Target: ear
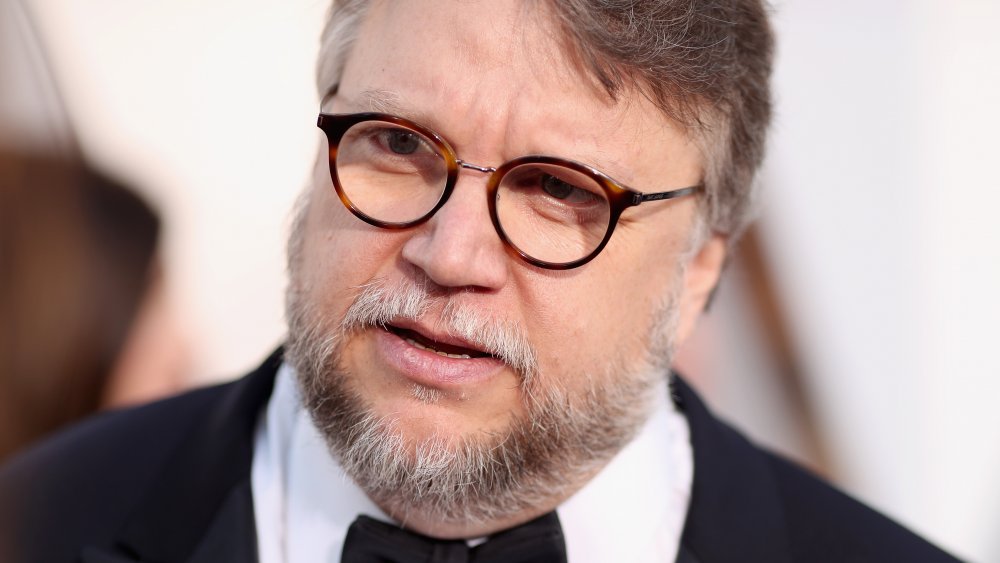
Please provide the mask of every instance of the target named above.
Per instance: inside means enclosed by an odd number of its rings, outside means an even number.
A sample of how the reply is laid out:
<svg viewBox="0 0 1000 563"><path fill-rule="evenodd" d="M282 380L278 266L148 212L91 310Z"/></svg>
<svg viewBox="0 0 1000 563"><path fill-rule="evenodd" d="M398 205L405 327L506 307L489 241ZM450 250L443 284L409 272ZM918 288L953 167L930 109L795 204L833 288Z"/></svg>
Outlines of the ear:
<svg viewBox="0 0 1000 563"><path fill-rule="evenodd" d="M682 292L680 296L680 315L676 340L676 344L679 348L693 331L698 319L705 308L719 280L721 272L725 262L727 250L727 239L720 235L714 235L707 239L691 258L688 264L684 275Z"/></svg>

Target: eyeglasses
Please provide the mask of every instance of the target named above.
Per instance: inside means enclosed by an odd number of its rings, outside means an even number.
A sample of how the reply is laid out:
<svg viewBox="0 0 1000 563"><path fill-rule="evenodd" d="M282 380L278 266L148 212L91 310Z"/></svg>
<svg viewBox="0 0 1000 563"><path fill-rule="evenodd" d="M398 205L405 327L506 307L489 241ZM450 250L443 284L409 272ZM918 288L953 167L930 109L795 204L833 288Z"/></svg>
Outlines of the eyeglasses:
<svg viewBox="0 0 1000 563"><path fill-rule="evenodd" d="M459 159L447 141L432 130L407 119L379 113L332 114L320 113L317 124L325 133L329 142L329 165L334 187L343 204L358 218L376 227L395 230L413 227L426 221L446 203L455 186L460 168L487 174L488 205L492 222L500 238L526 262L543 268L561 270L582 266L597 256L609 241L620 216L625 209L645 202L671 199L692 194L702 189L700 185L662 192L645 194L622 185L596 169L574 161L548 156L524 156L495 167L479 166Z"/></svg>

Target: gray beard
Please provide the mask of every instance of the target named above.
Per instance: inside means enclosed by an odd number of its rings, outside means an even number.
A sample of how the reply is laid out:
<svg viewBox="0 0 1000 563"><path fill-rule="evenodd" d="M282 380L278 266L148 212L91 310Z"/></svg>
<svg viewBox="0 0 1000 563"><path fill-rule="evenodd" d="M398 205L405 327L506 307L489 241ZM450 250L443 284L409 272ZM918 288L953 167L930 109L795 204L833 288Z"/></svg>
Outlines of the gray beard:
<svg viewBox="0 0 1000 563"><path fill-rule="evenodd" d="M429 296L425 287L399 289L410 297L386 300L385 287L376 283L363 287L340 326L333 326L310 305L298 287L294 267L285 307L290 328L286 357L296 370L303 400L335 459L373 501L404 524L414 516L445 524L479 524L504 520L568 496L633 438L648 417L655 393L660 391L672 356L677 315L676 298L672 295L661 304L648 333L647 354L629 369L624 359L613 356L604 366L589 373L561 375L588 382L582 390L565 391L554 376L550 381L534 367L532 349L508 361L519 375L526 414L512 419L505 430L459 436L437 435L419 441L407 438L397 419L376 414L354 388L340 365L340 347L349 333L382 325L395 315L420 315L427 303L405 310L415 291L431 299L449 300L447 296ZM506 330L489 322L470 321L462 335L503 359L504 345L517 350L524 342L497 342L514 338L518 329ZM432 403L439 398L435 390L415 386L414 399Z"/></svg>

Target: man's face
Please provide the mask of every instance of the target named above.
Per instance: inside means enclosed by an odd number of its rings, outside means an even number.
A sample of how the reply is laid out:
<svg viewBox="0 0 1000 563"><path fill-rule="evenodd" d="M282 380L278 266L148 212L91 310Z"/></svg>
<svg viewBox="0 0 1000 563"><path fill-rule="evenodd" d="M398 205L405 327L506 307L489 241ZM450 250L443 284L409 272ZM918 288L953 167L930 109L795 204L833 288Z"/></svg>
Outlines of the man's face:
<svg viewBox="0 0 1000 563"><path fill-rule="evenodd" d="M665 368L668 336L684 338L719 273L723 244L714 239L690 252L696 209L695 197L649 203L625 210L607 247L592 262L571 271L546 270L522 262L499 238L489 218L485 174L463 169L449 201L425 224L401 231L383 230L361 222L343 206L332 187L325 150L314 173L314 185L292 248L289 317L308 318L309 327L292 322L292 338L331 343L331 366L312 358L322 378L337 378L363 410L377 418L391 421L401 447L414 457L427 442L455 448L473 441L503 441L511 427L557 402L569 411L586 410L596 395L614 396L619 389L650 391L651 371ZM545 154L587 163L636 190L654 192L698 184L702 177L702 157L693 143L641 95L632 91L613 102L565 56L560 33L539 3L410 1L374 4L363 21L335 95L322 110L331 113L380 111L409 117L446 137L462 160L490 167L523 155ZM390 295L417 288L432 297L415 308L395 307L391 316L371 323L355 302L360 292L372 297L371 287L387 289ZM628 436L641 417L617 416L600 424L628 426L622 434ZM642 416L647 401L633 397L625 408ZM340 329L353 304L349 331ZM434 343L454 357L436 353ZM364 307L380 306L378 297Z"/></svg>

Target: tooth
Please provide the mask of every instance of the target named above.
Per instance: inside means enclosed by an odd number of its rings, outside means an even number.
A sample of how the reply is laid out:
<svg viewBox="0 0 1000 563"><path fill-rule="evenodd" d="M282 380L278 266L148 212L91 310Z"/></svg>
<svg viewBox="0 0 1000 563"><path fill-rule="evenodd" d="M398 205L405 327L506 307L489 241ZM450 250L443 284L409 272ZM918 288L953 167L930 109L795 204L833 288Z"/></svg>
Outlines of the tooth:
<svg viewBox="0 0 1000 563"><path fill-rule="evenodd" d="M454 354L438 352L441 355L447 356L447 357L455 359L471 359L471 356L466 354Z"/></svg>
<svg viewBox="0 0 1000 563"><path fill-rule="evenodd" d="M456 359L471 359L471 356L467 354L452 354L437 350L433 348L420 343L411 338L405 338L405 341L411 345L419 349L433 352L441 356Z"/></svg>

